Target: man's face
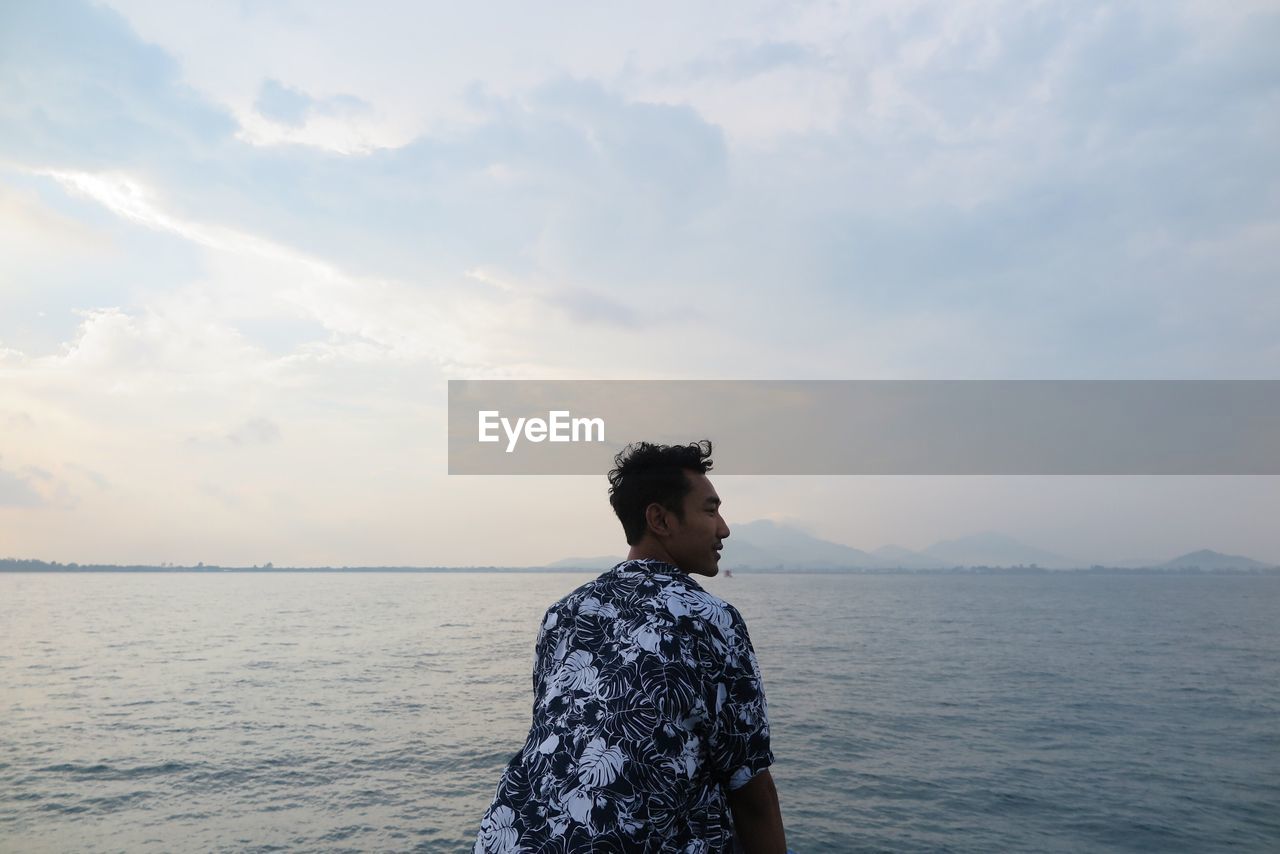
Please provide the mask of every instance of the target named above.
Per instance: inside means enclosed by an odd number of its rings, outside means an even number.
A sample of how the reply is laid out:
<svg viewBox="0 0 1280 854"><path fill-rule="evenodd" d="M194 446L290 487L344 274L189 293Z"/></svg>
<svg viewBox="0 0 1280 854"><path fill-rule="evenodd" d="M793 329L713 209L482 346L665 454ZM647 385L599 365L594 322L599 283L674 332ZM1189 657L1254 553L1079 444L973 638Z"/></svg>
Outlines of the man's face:
<svg viewBox="0 0 1280 854"><path fill-rule="evenodd" d="M719 572L718 564L723 540L730 535L729 529L720 513L720 499L708 478L700 472L685 471L691 488L684 498L682 520L671 519L672 532L666 544L669 553L679 568L691 574L714 576Z"/></svg>

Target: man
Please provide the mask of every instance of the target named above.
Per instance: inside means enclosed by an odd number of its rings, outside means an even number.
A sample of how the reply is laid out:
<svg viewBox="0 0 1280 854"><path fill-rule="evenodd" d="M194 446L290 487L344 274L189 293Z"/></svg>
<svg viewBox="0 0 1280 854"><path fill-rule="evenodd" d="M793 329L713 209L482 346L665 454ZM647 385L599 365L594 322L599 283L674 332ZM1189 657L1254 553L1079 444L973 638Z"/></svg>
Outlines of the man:
<svg viewBox="0 0 1280 854"><path fill-rule="evenodd" d="M509 762L481 824L474 851L495 854L522 851L593 852L786 852L776 791L768 768L772 762L766 704L758 666L743 620L734 607L702 590L692 575L716 576L722 543L730 532L720 513L720 499L705 473L712 467L710 441L683 446L631 445L618 454L610 478L610 500L631 548L626 560L548 608L536 644L533 721L525 747Z"/></svg>

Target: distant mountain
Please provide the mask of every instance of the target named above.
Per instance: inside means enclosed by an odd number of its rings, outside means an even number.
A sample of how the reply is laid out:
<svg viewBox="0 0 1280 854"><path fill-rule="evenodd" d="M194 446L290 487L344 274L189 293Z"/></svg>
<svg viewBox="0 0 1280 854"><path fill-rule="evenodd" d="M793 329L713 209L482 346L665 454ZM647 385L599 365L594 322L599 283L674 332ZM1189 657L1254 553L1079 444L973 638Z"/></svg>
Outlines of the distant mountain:
<svg viewBox="0 0 1280 854"><path fill-rule="evenodd" d="M839 569L895 567L900 564L879 559L861 550L815 537L797 528L765 520L732 525L730 537L725 540L720 566L731 569ZM547 564L547 568L564 568L607 569L624 559L620 557L599 556L595 557L570 557Z"/></svg>
<svg viewBox="0 0 1280 854"><path fill-rule="evenodd" d="M785 555L763 547L743 538L739 533L740 526L733 526L730 538L724 541L724 548L722 552L721 566L727 568L783 568L787 562Z"/></svg>
<svg viewBox="0 0 1280 854"><path fill-rule="evenodd" d="M1198 550L1160 564L1155 568L1166 569L1176 569L1199 568L1203 570L1240 569L1264 569L1271 568L1272 564L1267 564L1247 557L1220 553L1212 550Z"/></svg>
<svg viewBox="0 0 1280 854"><path fill-rule="evenodd" d="M730 536L724 543L721 565L730 568L780 568L789 569L818 568L867 568L880 566L874 557L866 552L849 546L821 539L794 527L767 520L759 520L732 526Z"/></svg>
<svg viewBox="0 0 1280 854"><path fill-rule="evenodd" d="M993 532L988 532L964 537L940 541L924 550L923 554L948 566L980 566L1005 567L1034 564L1046 568L1071 568L1086 565L1082 562L1045 550L1030 546L1006 535Z"/></svg>
<svg viewBox="0 0 1280 854"><path fill-rule="evenodd" d="M889 544L870 552L816 537L796 527L767 520L757 520L731 526L731 537L725 540L720 567L732 569L809 569L934 570L958 567L1007 567L1035 565L1047 569L1083 568L1091 564L1026 544L1006 535L993 532L940 541L920 552ZM1114 563L1109 566L1154 569L1251 570L1268 569L1272 565L1246 557L1202 549L1162 563L1146 562ZM578 568L605 571L624 559L620 556L568 557L549 564L545 568Z"/></svg>
<svg viewBox="0 0 1280 854"><path fill-rule="evenodd" d="M819 538L792 526L767 519L732 525L730 537L724 541L721 566L731 569L942 569L960 566L1011 566L1036 564L1047 569L1083 565L1056 554L1029 546L1005 535L988 533L936 543L922 553L892 545L882 547L871 553L846 545ZM546 565L550 568L608 569L623 558L604 556L568 558Z"/></svg>

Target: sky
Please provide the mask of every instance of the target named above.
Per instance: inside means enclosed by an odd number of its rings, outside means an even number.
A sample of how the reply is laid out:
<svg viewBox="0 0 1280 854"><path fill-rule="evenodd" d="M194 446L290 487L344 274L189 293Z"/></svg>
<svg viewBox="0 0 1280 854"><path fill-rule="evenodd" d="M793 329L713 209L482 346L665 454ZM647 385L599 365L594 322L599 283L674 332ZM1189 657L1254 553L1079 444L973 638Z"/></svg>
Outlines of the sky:
<svg viewBox="0 0 1280 854"><path fill-rule="evenodd" d="M602 477L449 477L445 469L448 379L1280 379L1280 2L985 2L486 4L21 0L0 5L0 556L83 562L315 565L527 565L623 550ZM728 522L771 518L859 548L927 546L937 540L994 530L1087 562L1162 559L1205 547L1280 563L1277 477L724 477L717 483Z"/></svg>

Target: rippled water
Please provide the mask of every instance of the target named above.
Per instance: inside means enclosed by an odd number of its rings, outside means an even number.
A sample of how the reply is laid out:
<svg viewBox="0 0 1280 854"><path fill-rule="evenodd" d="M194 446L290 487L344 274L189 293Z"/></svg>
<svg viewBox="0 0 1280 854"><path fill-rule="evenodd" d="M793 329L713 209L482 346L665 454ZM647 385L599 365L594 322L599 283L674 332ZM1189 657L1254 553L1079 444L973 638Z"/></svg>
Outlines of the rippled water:
<svg viewBox="0 0 1280 854"><path fill-rule="evenodd" d="M500 771L528 731L532 642L544 607L590 577L579 574L0 574L0 851L341 850L466 850ZM766 680L777 761L774 768L791 846L799 851L1280 850L1280 577L749 575L708 581L707 588L737 604L748 621Z"/></svg>

